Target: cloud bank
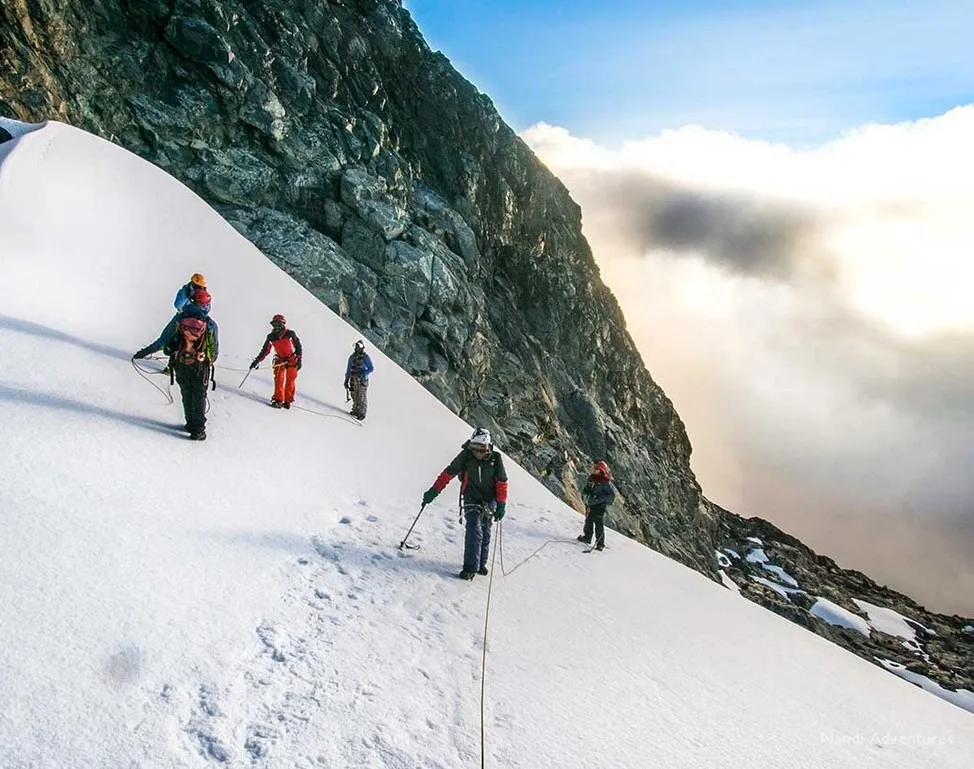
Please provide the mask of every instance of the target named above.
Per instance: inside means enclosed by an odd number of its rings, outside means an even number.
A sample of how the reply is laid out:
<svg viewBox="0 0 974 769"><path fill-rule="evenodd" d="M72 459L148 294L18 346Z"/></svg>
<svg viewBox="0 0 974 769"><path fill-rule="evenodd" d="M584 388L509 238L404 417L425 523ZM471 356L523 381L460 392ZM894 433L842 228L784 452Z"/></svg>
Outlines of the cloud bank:
<svg viewBox="0 0 974 769"><path fill-rule="evenodd" d="M585 232L606 279L618 297L647 365L678 407L694 446L694 467L709 498L741 514L761 516L806 539L810 545L941 610L974 614L974 485L969 468L974 457L974 193L974 105L930 119L895 125L867 125L814 149L801 150L691 126L611 149L540 123L523 135L582 205Z"/></svg>

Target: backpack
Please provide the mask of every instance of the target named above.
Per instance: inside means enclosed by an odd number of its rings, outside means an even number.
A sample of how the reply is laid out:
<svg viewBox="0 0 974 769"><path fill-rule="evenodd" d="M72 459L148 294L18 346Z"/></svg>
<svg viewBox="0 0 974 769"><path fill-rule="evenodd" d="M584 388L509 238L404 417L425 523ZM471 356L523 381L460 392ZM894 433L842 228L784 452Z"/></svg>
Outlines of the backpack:
<svg viewBox="0 0 974 769"><path fill-rule="evenodd" d="M351 362L351 373L354 375L359 375L364 371L366 354L364 353L354 353Z"/></svg>
<svg viewBox="0 0 974 769"><path fill-rule="evenodd" d="M206 360L207 356L206 344L208 328L205 320L191 317L187 317L180 320L177 325L177 345L172 357L174 362L186 366L191 366Z"/></svg>

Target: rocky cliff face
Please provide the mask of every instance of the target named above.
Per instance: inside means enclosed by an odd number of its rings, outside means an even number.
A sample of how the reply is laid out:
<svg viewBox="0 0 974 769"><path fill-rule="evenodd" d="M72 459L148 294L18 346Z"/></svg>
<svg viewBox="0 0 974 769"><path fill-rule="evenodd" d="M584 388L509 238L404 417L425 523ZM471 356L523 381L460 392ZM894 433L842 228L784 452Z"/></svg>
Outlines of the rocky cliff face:
<svg viewBox="0 0 974 769"><path fill-rule="evenodd" d="M580 211L563 186L502 121L489 100L461 77L443 56L428 49L408 13L393 0L10 0L0 8L0 113L26 121L60 119L112 140L160 166L199 193L260 249L414 375L457 414L493 429L497 443L562 497L578 505L578 482L595 458L609 460L622 498L610 515L611 525L712 576L716 526L689 468L690 445L674 407L647 372L581 235Z"/></svg>

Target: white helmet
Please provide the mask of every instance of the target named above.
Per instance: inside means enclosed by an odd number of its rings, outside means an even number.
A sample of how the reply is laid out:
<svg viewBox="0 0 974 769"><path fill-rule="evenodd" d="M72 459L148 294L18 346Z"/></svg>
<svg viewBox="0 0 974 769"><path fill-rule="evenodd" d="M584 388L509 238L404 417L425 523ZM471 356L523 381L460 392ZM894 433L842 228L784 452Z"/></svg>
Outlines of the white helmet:
<svg viewBox="0 0 974 769"><path fill-rule="evenodd" d="M469 442L473 445L478 445L491 446L491 436L489 432L486 428L478 428L474 432Z"/></svg>

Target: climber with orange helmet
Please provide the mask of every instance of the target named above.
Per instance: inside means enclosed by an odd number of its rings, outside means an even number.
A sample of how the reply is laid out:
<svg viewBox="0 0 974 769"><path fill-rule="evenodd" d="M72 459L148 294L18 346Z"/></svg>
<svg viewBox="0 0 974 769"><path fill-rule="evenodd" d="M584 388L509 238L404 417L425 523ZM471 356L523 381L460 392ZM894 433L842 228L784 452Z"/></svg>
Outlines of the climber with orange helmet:
<svg viewBox="0 0 974 769"><path fill-rule="evenodd" d="M594 464L593 470L582 490L582 495L586 508L586 517L582 535L578 536L577 540L586 544L592 544L593 528L595 537L594 549L600 551L604 549L604 519L607 507L612 504L615 498L615 491L612 484L612 478L607 464L603 461L599 461Z"/></svg>
<svg viewBox="0 0 974 769"><path fill-rule="evenodd" d="M273 398L270 404L272 407L289 409L294 399L297 374L302 365L302 348L300 340L294 331L286 328L286 318L281 314L275 314L270 322L272 327L260 352L251 363L250 368L255 370L273 347L275 353L273 361L275 385Z"/></svg>
<svg viewBox="0 0 974 769"><path fill-rule="evenodd" d="M191 276L190 281L179 289L174 300L174 306L177 311L181 311L191 300L194 293L202 289L206 289L206 282L204 277L201 273L196 273Z"/></svg>

